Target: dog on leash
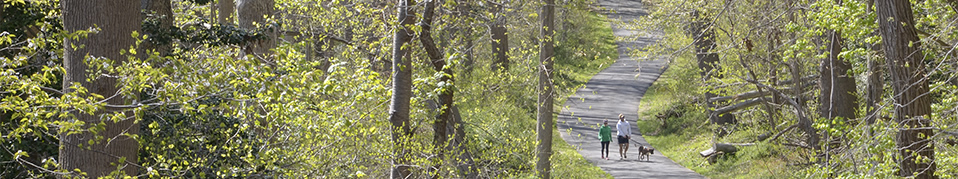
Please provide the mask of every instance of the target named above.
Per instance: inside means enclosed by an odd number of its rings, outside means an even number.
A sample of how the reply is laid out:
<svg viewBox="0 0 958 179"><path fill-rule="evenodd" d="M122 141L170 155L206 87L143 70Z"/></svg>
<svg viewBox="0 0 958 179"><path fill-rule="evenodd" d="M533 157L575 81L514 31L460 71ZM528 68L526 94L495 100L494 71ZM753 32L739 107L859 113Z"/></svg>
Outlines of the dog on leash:
<svg viewBox="0 0 958 179"><path fill-rule="evenodd" d="M639 154L639 158L637 159L641 160L643 157L648 161L650 161L650 155L654 154L654 149L650 147L646 147L641 145L640 144L638 148Z"/></svg>

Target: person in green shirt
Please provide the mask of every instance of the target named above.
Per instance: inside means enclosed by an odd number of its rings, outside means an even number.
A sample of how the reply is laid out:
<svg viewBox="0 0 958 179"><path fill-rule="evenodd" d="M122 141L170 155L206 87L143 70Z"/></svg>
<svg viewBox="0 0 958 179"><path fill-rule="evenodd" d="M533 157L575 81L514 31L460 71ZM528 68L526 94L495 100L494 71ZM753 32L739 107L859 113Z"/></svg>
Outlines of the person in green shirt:
<svg viewBox="0 0 958 179"><path fill-rule="evenodd" d="M611 143L611 130L609 126L608 127L608 122L607 118L604 122L604 125L600 126L599 137L601 144L602 148L600 151L602 157L600 158L608 160L608 156L609 152L608 152L610 141Z"/></svg>

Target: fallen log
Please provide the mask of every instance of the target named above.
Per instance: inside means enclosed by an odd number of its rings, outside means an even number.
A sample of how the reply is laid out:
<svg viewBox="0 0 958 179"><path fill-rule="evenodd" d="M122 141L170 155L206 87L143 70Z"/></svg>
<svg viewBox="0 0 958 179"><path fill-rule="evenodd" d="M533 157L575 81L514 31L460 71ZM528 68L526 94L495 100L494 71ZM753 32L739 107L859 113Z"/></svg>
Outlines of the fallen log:
<svg viewBox="0 0 958 179"><path fill-rule="evenodd" d="M716 152L715 148L712 148L708 149L704 151L700 152L700 155L703 157L707 157L712 155L716 153L717 151Z"/></svg>
<svg viewBox="0 0 958 179"><path fill-rule="evenodd" d="M769 91L763 90L757 90L753 91L750 91L729 96L725 96L713 97L708 99L709 102L719 102L731 100L742 100L755 98L760 97L767 96L773 94ZM802 88L803 89L807 88L812 87L818 83L814 82L809 82L805 84ZM786 87L781 89L781 91L792 91L795 89L792 87Z"/></svg>
<svg viewBox="0 0 958 179"><path fill-rule="evenodd" d="M722 96L710 98L707 100L710 102L719 102L731 100L742 99L750 99L758 97L767 96L771 94L770 92L766 91L758 92L760 91L750 91L748 92L742 93L734 95L728 96Z"/></svg>
<svg viewBox="0 0 958 179"><path fill-rule="evenodd" d="M806 81L810 81L818 79L818 75L809 75L804 77L803 78L802 76L801 81L806 82ZM793 81L795 80L790 79L788 80L781 81L775 84L776 85L787 85L795 82Z"/></svg>
<svg viewBox="0 0 958 179"><path fill-rule="evenodd" d="M728 154L734 153L738 151L738 147L736 146L752 146L756 144L754 143L715 143L712 148L708 149L699 153L703 157L708 157L715 154L720 152L723 153L730 153Z"/></svg>
<svg viewBox="0 0 958 179"><path fill-rule="evenodd" d="M754 106L760 104L764 101L771 101L771 99L766 97L762 97L764 98L757 98L748 100L732 105L719 108L714 111L714 113L718 114L722 114L748 107Z"/></svg>
<svg viewBox="0 0 958 179"><path fill-rule="evenodd" d="M738 86L747 85L748 83L737 82L735 83L726 84L715 86L715 88L723 88L733 86ZM803 77L801 81L804 82L813 82L817 81L818 77L818 75L810 75ZM785 80L776 82L775 85L778 86L788 85L794 83L794 80L790 79L789 80ZM761 82L770 82L767 80L761 80Z"/></svg>
<svg viewBox="0 0 958 179"><path fill-rule="evenodd" d="M797 127L798 127L798 124L794 124L779 132L772 137L770 141L773 141L788 131Z"/></svg>

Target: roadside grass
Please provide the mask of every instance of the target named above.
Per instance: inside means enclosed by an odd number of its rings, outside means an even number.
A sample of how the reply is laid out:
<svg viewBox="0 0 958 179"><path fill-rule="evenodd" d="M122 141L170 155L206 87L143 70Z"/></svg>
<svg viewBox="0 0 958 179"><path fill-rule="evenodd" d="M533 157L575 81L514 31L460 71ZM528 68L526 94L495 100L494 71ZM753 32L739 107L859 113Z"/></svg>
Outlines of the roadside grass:
<svg viewBox="0 0 958 179"><path fill-rule="evenodd" d="M713 137L713 131L718 127L708 123L703 107L693 102L696 98L698 85L692 79L696 79L698 74L689 59L677 59L650 88L643 97L639 109L640 119L637 124L646 140L661 153L677 163L705 176L711 178L782 178L795 177L795 173L789 172L786 162L799 156L783 147L763 142L757 142L755 146L739 147L739 151L732 155L725 155L718 158L716 163L710 165L705 158L700 156L699 152L711 148ZM716 142L737 143L748 142L760 133L759 129L750 129L746 127L741 128ZM657 118L656 114L665 113L669 110L677 112L679 116L666 119L667 127L662 126L663 121Z"/></svg>

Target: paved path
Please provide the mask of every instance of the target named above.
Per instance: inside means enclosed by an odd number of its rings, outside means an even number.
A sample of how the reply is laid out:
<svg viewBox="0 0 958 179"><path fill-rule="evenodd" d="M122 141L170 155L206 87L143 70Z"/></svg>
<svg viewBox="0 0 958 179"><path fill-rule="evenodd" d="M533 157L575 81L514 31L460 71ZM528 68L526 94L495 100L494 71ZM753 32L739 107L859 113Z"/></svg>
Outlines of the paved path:
<svg viewBox="0 0 958 179"><path fill-rule="evenodd" d="M566 101L559 116L557 126L563 139L577 148L579 153L588 160L616 178L704 178L703 176L674 162L660 153L656 153L652 156L650 161L637 161L638 154L636 144L649 146L635 124L638 116L637 112L640 100L646 91L666 68L666 60L660 60L639 62L629 57L627 51L629 47L641 47L654 42L652 37L640 37L637 41L627 42L617 42L620 54L616 62L593 77L589 82ZM646 15L639 0L600 0L600 5L615 12L607 13L609 17L627 21ZM627 120L631 121L633 134L627 159L619 161L618 147L615 143L615 123L620 113L625 115ZM613 134L613 141L609 149L611 160L600 159L600 144L597 138L598 126L604 119L609 119ZM619 36L628 36L634 32L625 29L613 27L614 35Z"/></svg>

